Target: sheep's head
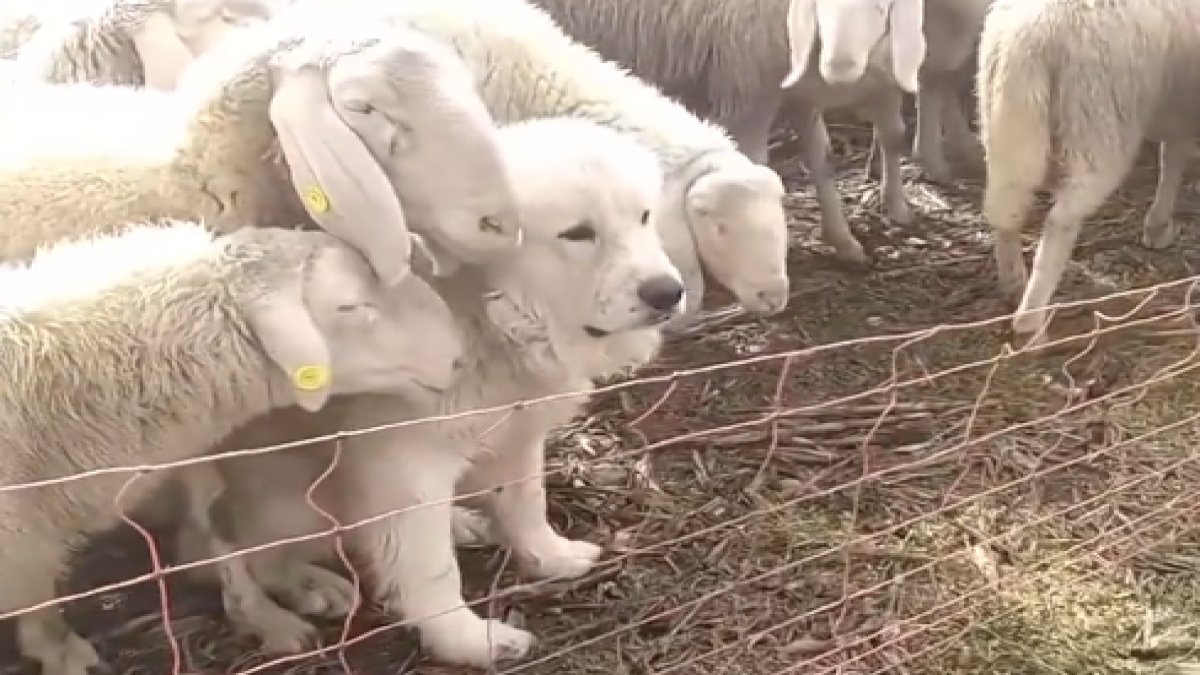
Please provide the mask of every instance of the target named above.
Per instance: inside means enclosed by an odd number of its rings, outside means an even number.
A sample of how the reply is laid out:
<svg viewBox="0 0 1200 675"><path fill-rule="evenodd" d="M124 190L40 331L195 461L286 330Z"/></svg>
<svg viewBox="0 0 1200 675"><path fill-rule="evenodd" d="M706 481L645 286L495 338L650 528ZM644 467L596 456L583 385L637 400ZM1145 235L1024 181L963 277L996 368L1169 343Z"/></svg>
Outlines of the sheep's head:
<svg viewBox="0 0 1200 675"><path fill-rule="evenodd" d="M807 72L816 40L820 38L820 53L817 59L821 76L831 84L850 84L860 79L866 70L872 53L883 40L890 40L890 61L894 79L901 88L914 94L918 87L918 74L925 57L926 43L923 31L924 13L924 0L790 0L787 14L787 31L790 54L790 70L780 86L787 88L795 85Z"/></svg>
<svg viewBox="0 0 1200 675"><path fill-rule="evenodd" d="M720 283L734 293L746 310L761 315L774 314L784 309L788 301L789 283L786 264L788 241L787 225L782 200L785 191L780 177L770 168L752 163L743 156L730 153L728 161L717 161L692 184L685 197L688 222L705 270Z"/></svg>
<svg viewBox="0 0 1200 675"><path fill-rule="evenodd" d="M311 412L319 409L334 395L379 393L402 396L420 404L432 402L458 379L465 347L453 313L433 288L418 275L410 275L396 285L383 284L359 252L325 233L316 231L246 228L259 231L231 235L270 238L275 249L286 246L309 251L302 265L286 264L269 276L263 294L247 302L245 309L248 325L262 345L267 357L281 370L291 384L294 403ZM424 244L414 243L414 261L423 266Z"/></svg>
<svg viewBox="0 0 1200 675"><path fill-rule="evenodd" d="M367 41L339 54L316 46L280 56L273 61L270 115L296 190L315 222L362 250L385 279L398 280L407 273L410 252L409 228L426 236L430 246L448 252L446 258L476 264L509 252L520 243L521 231L514 198L496 138L497 129L478 94L464 63L448 48L422 35L389 29L385 38Z"/></svg>

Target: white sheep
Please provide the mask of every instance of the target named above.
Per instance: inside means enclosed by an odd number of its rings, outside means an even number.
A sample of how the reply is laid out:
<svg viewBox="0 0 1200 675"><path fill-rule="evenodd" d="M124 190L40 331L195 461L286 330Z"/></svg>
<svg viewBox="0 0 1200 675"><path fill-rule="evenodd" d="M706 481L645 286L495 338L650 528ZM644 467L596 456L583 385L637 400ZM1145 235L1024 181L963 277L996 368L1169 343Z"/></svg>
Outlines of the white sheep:
<svg viewBox="0 0 1200 675"><path fill-rule="evenodd" d="M748 160L719 127L707 124L616 64L604 62L594 51L568 37L545 12L521 0L407 0L390 4L362 0L359 7L452 44L473 70L484 100L499 123L562 115L587 118L635 136L658 154L667 174L663 203L659 211L660 231L672 260L683 272L689 300L689 313L699 309L705 287L701 264L716 281L731 290L748 311L767 314L784 309L788 298L787 255L788 234L782 203L784 187L776 172ZM310 4L324 6L329 14L348 12L348 3L319 0Z"/></svg>
<svg viewBox="0 0 1200 675"><path fill-rule="evenodd" d="M267 20L274 11L276 0L57 0L44 7L25 0L20 13L10 9L0 16L0 51L16 57L18 75L52 83L89 82L99 84L142 86L170 90L193 59L221 42L233 29Z"/></svg>
<svg viewBox="0 0 1200 675"><path fill-rule="evenodd" d="M885 148L884 202L890 218L907 223L911 218L898 167L905 140L900 112L903 92L897 89L896 81L915 91L917 70L925 46L921 39L920 0L828 2L824 0L782 0L639 2L635 0L532 0L554 18L567 33L665 91L702 116L711 118L729 131L742 151L759 164L767 163L769 138L774 122L784 108L803 132L805 161L815 186L821 210L823 238L842 260L863 263L868 257L847 224L828 158L828 142L821 110L826 107L857 106L882 130ZM891 33L900 37L891 41L895 58L870 58L873 47ZM819 31L821 47L813 53ZM787 92L779 87L786 76Z"/></svg>
<svg viewBox="0 0 1200 675"><path fill-rule="evenodd" d="M385 26L347 25L332 20L318 25L271 22L248 28L190 69L179 89L171 93L114 86L21 84L7 90L22 104L0 108L0 223L0 259L26 256L37 245L77 232L97 232L135 219L197 218L221 232L248 223L265 226L313 222L363 251L383 279L394 280L407 274L411 227L464 262L510 250L520 238L519 224L495 137L495 126L460 58L433 39Z"/></svg>
<svg viewBox="0 0 1200 675"><path fill-rule="evenodd" d="M435 284L460 321L467 345L465 375L442 398L437 412L455 413L590 389L594 380L649 361L659 348L661 323L682 309L684 288L652 225L662 178L655 156L630 137L584 120L563 118L528 121L503 129L502 136L526 225L526 241L512 257L468 268ZM563 538L547 522L543 479L543 444L549 431L576 415L587 396L575 396L549 403L529 404L511 414L500 412L355 436L345 441L337 471L317 492L315 499L345 523L406 506L420 507L349 533L349 543L365 559L385 608L416 623L424 646L440 661L483 666L496 659L521 657L533 642L532 635L495 620L485 621L464 605L453 547L451 505L431 503L454 496L456 479L466 492L515 482L484 499L497 532L529 573L539 577L568 577L585 574L602 552L597 545ZM305 492L331 459L332 443L319 452L310 447L219 462L227 487L212 531L186 534L181 547L194 557L211 553L196 542L226 533L234 536L238 548L327 529L328 524L306 505ZM306 565L306 557L330 554L328 540L252 554L250 566L259 583L294 608L322 614L345 613L353 596L345 580ZM230 438L223 448L251 447L425 416L432 410L382 397L352 397L306 424L288 412L259 420ZM265 592L227 577L224 592L237 621L277 650L299 650L311 632L298 617L287 618L277 606L265 610ZM536 340L523 331L534 324ZM217 553L232 546L217 542Z"/></svg>
<svg viewBox="0 0 1200 675"><path fill-rule="evenodd" d="M987 17L980 44L979 83L981 134L986 153L987 181L982 211L993 230L1000 288L1007 296L1023 296L1012 328L1020 336L1042 337L1047 306L1064 272L1082 224L1123 181L1145 139L1160 142L1159 188L1144 221L1143 245L1156 250L1170 246L1178 235L1172 218L1180 183L1191 153L1191 138L1200 128L1200 5L1190 0L1157 0L1153 2L1113 2L1109 0L997 0ZM1036 194L1054 169L1060 178L1054 192L1054 204L1046 215L1028 286L1020 233Z"/></svg>
<svg viewBox="0 0 1200 675"><path fill-rule="evenodd" d="M414 274L392 288L383 285L360 254L323 231L248 228L218 237L198 223L177 222L129 227L109 235L66 241L39 251L29 263L0 267L0 365L5 377L0 392L0 427L5 445L0 470L0 612L17 611L52 599L71 546L81 535L108 528L119 520L118 499L133 474L114 473L61 484L22 489L15 486L109 468L160 464L202 454L237 427L273 409L295 405L311 413L322 409L330 396L370 392L427 400L453 383L464 347L450 311L431 287ZM40 663L43 675L83 675L100 661L91 645L68 628L56 606L17 615L18 646L23 655ZM159 481L152 472L128 487L132 503Z"/></svg>
<svg viewBox="0 0 1200 675"><path fill-rule="evenodd" d="M21 46L31 38L40 25L36 3L45 0L8 0L0 5L0 59L8 60L14 58Z"/></svg>
<svg viewBox="0 0 1200 675"><path fill-rule="evenodd" d="M983 169L983 154L979 140L971 130L964 108L964 89L970 91L976 69L976 47L986 14L993 0L925 0L924 30L927 40L927 52L920 73L920 85L916 97L916 125L913 143L913 156L927 178L937 183L949 183L955 175L947 158L947 149L971 172Z"/></svg>

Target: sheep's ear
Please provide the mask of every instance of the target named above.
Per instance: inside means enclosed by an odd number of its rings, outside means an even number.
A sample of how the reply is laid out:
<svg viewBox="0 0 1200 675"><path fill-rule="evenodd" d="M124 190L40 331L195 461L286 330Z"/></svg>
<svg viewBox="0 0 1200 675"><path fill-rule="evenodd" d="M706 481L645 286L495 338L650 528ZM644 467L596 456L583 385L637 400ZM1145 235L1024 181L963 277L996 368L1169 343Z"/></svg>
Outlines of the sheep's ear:
<svg viewBox="0 0 1200 675"><path fill-rule="evenodd" d="M788 88L794 85L804 76L810 60L817 33L817 23L816 0L790 0L787 11L786 28L790 54L790 71L781 83L781 88Z"/></svg>
<svg viewBox="0 0 1200 675"><path fill-rule="evenodd" d="M149 15L141 28L131 37L136 52L142 64L145 87L169 91L174 89L180 76L193 60L194 56L178 34L174 20L163 12L154 12Z"/></svg>
<svg viewBox="0 0 1200 675"><path fill-rule="evenodd" d="M296 189L310 215L318 225L360 251L367 259L381 280L389 286L398 283L409 273L412 242L400 202L391 182L374 156L332 103L330 91L325 75L313 67L283 68L269 106L269 116L276 131Z"/></svg>
<svg viewBox="0 0 1200 675"><path fill-rule="evenodd" d="M458 260L447 254L435 242L427 240L416 233L412 233L413 245L412 259L414 268L420 269L427 274L436 277L446 277L450 276L459 270L461 266Z"/></svg>
<svg viewBox="0 0 1200 675"><path fill-rule="evenodd" d="M324 337L317 327L303 301L302 274L297 269L293 282L258 299L245 308L247 324L260 342L267 357L282 370L291 385L296 404L305 410L314 412L322 408L329 399L332 375L330 349Z"/></svg>
<svg viewBox="0 0 1200 675"><path fill-rule="evenodd" d="M919 73L926 54L926 39L923 31L924 7L924 0L894 0L890 10L889 25L893 76L898 85L907 92L915 94L919 87Z"/></svg>

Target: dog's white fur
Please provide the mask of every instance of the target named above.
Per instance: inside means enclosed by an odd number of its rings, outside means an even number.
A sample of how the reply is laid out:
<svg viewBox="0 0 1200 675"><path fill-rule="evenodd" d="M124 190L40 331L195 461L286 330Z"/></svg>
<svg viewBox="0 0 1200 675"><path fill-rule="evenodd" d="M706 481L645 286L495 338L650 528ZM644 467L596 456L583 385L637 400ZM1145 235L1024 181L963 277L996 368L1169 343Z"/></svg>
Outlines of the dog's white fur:
<svg viewBox="0 0 1200 675"><path fill-rule="evenodd" d="M467 341L465 376L441 399L440 412L454 413L591 389L595 380L645 363L658 351L661 323L683 311L683 281L663 249L653 220L663 181L656 156L627 136L581 119L544 119L518 123L500 131L527 237L513 257L463 269L454 276L435 283L458 318ZM416 623L424 646L440 661L477 666L524 655L535 640L531 634L496 620L484 620L464 605L452 531L454 493L498 487L482 499L497 534L529 571L540 576L578 576L588 571L602 551L595 544L564 539L547 522L542 449L548 433L578 413L587 394L515 410L392 429L345 439L337 470L315 493L318 502L345 524L406 506L414 509L351 532L349 542L368 564L384 607ZM224 532L188 532L181 542L194 550L199 540L228 537L242 547L323 530L329 523L305 505L307 488L329 463L333 446L225 460L217 464L228 486L213 519ZM308 546L269 550L251 557L250 566L261 584L298 610L319 613L344 612L351 596L343 580L305 564L304 559L329 554L328 540ZM426 416L430 412L391 397L342 398L318 424L297 426L279 416L258 421L229 440L224 447L262 446L344 428L353 429ZM233 618L263 638L268 648L298 649L311 633L306 623L271 604L250 581L226 578L224 591L242 616ZM653 309L642 298L648 282L672 286L679 292L671 309Z"/></svg>
<svg viewBox="0 0 1200 675"><path fill-rule="evenodd" d="M544 11L523 0L428 0L333 2L312 0L306 9L343 16L353 9L367 11L356 22L385 21L398 28L410 28L452 45L470 68L489 111L499 123L554 116L581 117L633 135L657 153L665 171L665 189L659 209L659 229L672 260L687 281L690 314L700 309L707 276L730 290L747 310L768 316L784 309L789 298L787 264L788 229L782 203L785 191L781 177L770 168L753 163L739 151L721 127L703 121L651 85L566 35Z"/></svg>

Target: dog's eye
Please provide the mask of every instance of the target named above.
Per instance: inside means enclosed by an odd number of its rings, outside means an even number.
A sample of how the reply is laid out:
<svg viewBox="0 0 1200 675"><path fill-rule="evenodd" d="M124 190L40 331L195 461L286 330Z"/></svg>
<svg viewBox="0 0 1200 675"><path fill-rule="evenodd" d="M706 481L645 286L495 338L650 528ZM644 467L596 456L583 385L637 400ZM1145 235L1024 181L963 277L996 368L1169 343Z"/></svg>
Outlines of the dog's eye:
<svg viewBox="0 0 1200 675"><path fill-rule="evenodd" d="M480 219L479 223L480 231L488 233L501 233L502 229L497 219L489 216L485 216Z"/></svg>
<svg viewBox="0 0 1200 675"><path fill-rule="evenodd" d="M576 242L595 241L597 234L595 229L591 224L583 223L561 232L558 236L564 240Z"/></svg>
<svg viewBox="0 0 1200 675"><path fill-rule="evenodd" d="M642 225L646 225L649 221L650 217L650 210L644 210L641 215L640 221Z"/></svg>
<svg viewBox="0 0 1200 675"><path fill-rule="evenodd" d="M374 109L372 105L366 101L360 100L352 100L345 102L346 108L353 112L364 114L370 114Z"/></svg>

